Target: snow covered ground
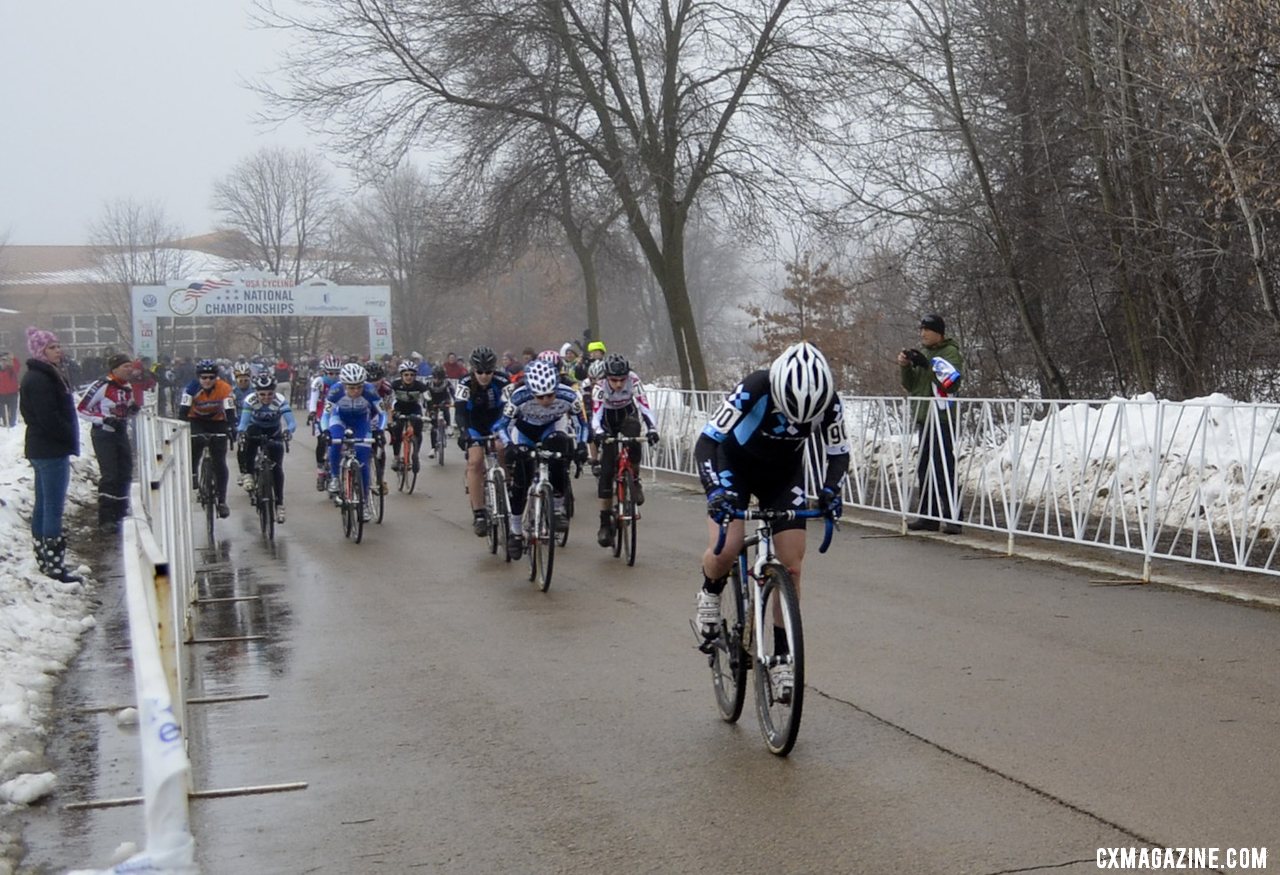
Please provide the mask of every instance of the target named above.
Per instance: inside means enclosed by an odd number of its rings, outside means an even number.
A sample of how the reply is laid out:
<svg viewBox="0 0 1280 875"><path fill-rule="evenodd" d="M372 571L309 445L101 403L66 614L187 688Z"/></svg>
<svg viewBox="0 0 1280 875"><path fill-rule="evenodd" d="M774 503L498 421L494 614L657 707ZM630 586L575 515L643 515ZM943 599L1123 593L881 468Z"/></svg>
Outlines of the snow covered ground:
<svg viewBox="0 0 1280 875"><path fill-rule="evenodd" d="M84 584L62 584L40 574L33 555L29 521L33 498L33 471L23 455L24 425L0 429L0 814L7 814L50 793L57 779L44 760L45 739L50 729L52 693L70 661L78 651L80 634L94 626L89 580ZM87 427L83 427L82 455L73 460L67 511L69 517L76 504L95 504L97 469L89 443ZM5 862L18 837L0 832L0 875L11 870L12 862ZM80 559L73 537L67 563ZM90 573L88 566L80 565L80 574Z"/></svg>

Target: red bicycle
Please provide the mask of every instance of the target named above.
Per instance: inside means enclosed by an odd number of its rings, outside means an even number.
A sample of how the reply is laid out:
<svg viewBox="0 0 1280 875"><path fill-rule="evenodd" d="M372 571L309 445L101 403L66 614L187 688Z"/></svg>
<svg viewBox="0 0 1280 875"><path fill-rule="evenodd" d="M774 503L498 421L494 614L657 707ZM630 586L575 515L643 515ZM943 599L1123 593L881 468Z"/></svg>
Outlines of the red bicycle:
<svg viewBox="0 0 1280 875"><path fill-rule="evenodd" d="M637 526L640 516L635 496L639 473L636 463L632 460L631 447L637 447L641 439L622 436L608 436L601 439L601 445L618 444L614 472L614 483L612 511L614 536L613 554L616 558L625 552L627 566L634 566L637 546Z"/></svg>

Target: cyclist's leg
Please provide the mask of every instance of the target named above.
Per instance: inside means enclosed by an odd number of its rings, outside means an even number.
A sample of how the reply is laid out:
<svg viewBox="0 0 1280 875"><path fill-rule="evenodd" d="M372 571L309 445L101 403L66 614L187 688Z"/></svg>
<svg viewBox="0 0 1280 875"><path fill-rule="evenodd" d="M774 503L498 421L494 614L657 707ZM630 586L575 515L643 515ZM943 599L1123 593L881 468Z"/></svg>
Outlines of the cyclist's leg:
<svg viewBox="0 0 1280 875"><path fill-rule="evenodd" d="M273 463L273 486L277 504L283 506L284 502L284 448L283 444L269 447L269 453Z"/></svg>
<svg viewBox="0 0 1280 875"><path fill-rule="evenodd" d="M225 504L229 475L226 456L227 455L228 440L215 440L210 444L216 479L218 504Z"/></svg>
<svg viewBox="0 0 1280 875"><path fill-rule="evenodd" d="M369 491L371 480L371 468L370 463L372 455L372 447L368 446L360 445L356 447L356 456L361 468L362 489L367 496Z"/></svg>
<svg viewBox="0 0 1280 875"><path fill-rule="evenodd" d="M599 452L600 472L597 483L597 495L600 500L601 511L611 510L614 487L616 458L618 448L615 442L601 445ZM610 432L607 428L602 430L602 434L609 436Z"/></svg>
<svg viewBox="0 0 1280 875"><path fill-rule="evenodd" d="M774 523L772 528L775 553L780 563L788 569L799 598L801 585L801 571L806 545L805 532L806 520L784 520ZM774 481L769 488L761 490L758 494L760 506L778 510L798 510L806 508L804 494L804 472L802 466L798 466L791 476Z"/></svg>
<svg viewBox="0 0 1280 875"><path fill-rule="evenodd" d="M412 461L415 467L420 465L420 451L423 439L424 420L420 415L411 417L414 428L412 446Z"/></svg>
<svg viewBox="0 0 1280 875"><path fill-rule="evenodd" d="M400 459L400 445L404 427L404 420L397 417L392 419L388 427L389 443L389 447L391 448L392 468L398 470Z"/></svg>
<svg viewBox="0 0 1280 875"><path fill-rule="evenodd" d="M236 450L238 470L241 475L252 473L253 467L254 454L256 451L256 443L252 447L250 444L255 434L251 430L246 433L246 439L243 445Z"/></svg>
<svg viewBox="0 0 1280 875"><path fill-rule="evenodd" d="M518 518L524 513L528 488L532 478L534 461L528 452L508 451L511 470L510 508L513 518Z"/></svg>
<svg viewBox="0 0 1280 875"><path fill-rule="evenodd" d="M193 486L199 485L194 482L199 470L200 461L206 445L205 441L195 441L196 435L202 433L196 431L193 426L191 434L191 469L193 481Z"/></svg>
<svg viewBox="0 0 1280 875"><path fill-rule="evenodd" d="M329 474L332 479L336 479L339 474L339 466L341 455L341 441L346 427L340 422L329 425L328 460Z"/></svg>
<svg viewBox="0 0 1280 875"><path fill-rule="evenodd" d="M466 479L470 504L473 511L483 510L485 501L483 481L485 466L485 452L483 444L471 442L466 451L467 466L466 473Z"/></svg>

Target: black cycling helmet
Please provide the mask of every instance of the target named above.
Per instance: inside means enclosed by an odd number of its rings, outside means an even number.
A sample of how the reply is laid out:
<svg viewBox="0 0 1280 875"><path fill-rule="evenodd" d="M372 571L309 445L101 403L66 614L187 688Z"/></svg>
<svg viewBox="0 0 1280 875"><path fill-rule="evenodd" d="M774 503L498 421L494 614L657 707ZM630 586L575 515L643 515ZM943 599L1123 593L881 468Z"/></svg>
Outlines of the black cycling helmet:
<svg viewBox="0 0 1280 875"><path fill-rule="evenodd" d="M487 371L494 371L497 367L497 355L491 347L485 346L480 346L473 350L470 357L470 361L474 370Z"/></svg>
<svg viewBox="0 0 1280 875"><path fill-rule="evenodd" d="M365 368L368 380L374 382L382 379L384 375L384 370L381 364L376 361L371 360L365 364Z"/></svg>
<svg viewBox="0 0 1280 875"><path fill-rule="evenodd" d="M272 373L268 372L262 372L252 379L252 385L255 390L275 390L277 387L277 383Z"/></svg>
<svg viewBox="0 0 1280 875"><path fill-rule="evenodd" d="M605 371L607 376L614 377L626 377L630 372L630 366L628 360L620 354L614 353L608 355L605 359Z"/></svg>
<svg viewBox="0 0 1280 875"><path fill-rule="evenodd" d="M216 361L209 359L203 359L198 362L196 370L198 376L212 375L217 376L219 371Z"/></svg>
<svg viewBox="0 0 1280 875"><path fill-rule="evenodd" d="M431 371L431 377L433 382L438 384L444 381L446 377L446 371L442 365L436 364Z"/></svg>

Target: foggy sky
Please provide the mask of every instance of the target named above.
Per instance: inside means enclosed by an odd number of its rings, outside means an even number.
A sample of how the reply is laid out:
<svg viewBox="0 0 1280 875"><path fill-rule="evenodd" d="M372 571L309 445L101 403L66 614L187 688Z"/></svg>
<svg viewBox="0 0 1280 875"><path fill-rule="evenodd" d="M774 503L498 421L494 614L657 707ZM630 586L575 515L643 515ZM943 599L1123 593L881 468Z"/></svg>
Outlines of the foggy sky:
<svg viewBox="0 0 1280 875"><path fill-rule="evenodd" d="M286 42L283 33L254 29L249 20L250 0L0 0L0 243L85 243L89 225L100 216L105 202L124 197L160 202L169 218L191 235L213 230L214 216L209 207L214 179L224 176L238 160L265 146L324 148L322 141L294 123L273 131L253 123L262 101L241 83L268 74L276 65L273 55Z"/></svg>

